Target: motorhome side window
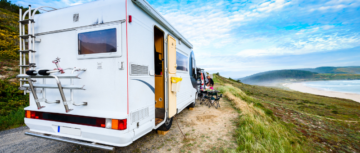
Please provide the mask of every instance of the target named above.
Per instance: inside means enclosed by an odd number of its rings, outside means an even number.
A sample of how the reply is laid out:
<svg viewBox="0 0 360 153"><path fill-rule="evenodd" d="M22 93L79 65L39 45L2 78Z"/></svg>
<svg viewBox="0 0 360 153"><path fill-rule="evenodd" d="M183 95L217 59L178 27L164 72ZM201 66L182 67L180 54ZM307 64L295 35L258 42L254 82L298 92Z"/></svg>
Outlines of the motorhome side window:
<svg viewBox="0 0 360 153"><path fill-rule="evenodd" d="M188 57L178 52L176 52L176 58L177 70L186 71L188 71Z"/></svg>
<svg viewBox="0 0 360 153"><path fill-rule="evenodd" d="M191 52L190 59L190 71L191 71L190 75L195 79L197 78L196 65L195 57L193 52Z"/></svg>
<svg viewBox="0 0 360 153"><path fill-rule="evenodd" d="M116 28L112 29L109 29L96 31L81 33L78 34L78 44L79 42L78 53L79 55L86 54L103 53L116 52L117 50L116 30Z"/></svg>

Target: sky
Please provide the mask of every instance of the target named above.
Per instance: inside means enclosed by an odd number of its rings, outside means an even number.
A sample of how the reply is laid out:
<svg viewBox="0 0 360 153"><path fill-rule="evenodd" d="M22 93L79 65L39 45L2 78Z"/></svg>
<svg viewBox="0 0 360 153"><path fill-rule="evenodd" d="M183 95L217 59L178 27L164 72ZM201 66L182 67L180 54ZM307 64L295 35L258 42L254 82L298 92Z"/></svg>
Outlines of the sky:
<svg viewBox="0 0 360 153"><path fill-rule="evenodd" d="M211 73L219 72L223 76L234 78L240 78L264 71L284 69L311 68L323 66L360 66L360 0L147 0L157 10L187 39L193 44L197 66L202 68ZM31 4L35 6L51 6L59 8L82 4L93 0L15 0L14 3L24 6Z"/></svg>

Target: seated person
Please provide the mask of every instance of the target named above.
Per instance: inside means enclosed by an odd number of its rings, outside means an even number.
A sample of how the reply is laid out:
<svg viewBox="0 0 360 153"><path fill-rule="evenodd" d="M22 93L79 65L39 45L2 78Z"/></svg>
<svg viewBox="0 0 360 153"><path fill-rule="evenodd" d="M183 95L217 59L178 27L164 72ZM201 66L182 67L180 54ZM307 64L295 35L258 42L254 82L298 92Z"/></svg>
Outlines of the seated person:
<svg viewBox="0 0 360 153"><path fill-rule="evenodd" d="M210 89L213 89L214 83L212 79L211 80L210 76L207 76L208 81L209 81L207 85L208 87L209 85Z"/></svg>

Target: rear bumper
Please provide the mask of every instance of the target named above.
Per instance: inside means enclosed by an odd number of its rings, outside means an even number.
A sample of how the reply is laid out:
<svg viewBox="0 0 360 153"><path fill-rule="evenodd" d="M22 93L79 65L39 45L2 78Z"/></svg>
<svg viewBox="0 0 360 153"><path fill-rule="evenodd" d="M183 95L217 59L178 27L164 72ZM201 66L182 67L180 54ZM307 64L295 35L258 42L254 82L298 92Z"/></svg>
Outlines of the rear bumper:
<svg viewBox="0 0 360 153"><path fill-rule="evenodd" d="M79 145L80 145L93 148L104 150L110 151L114 151L115 148L113 147L101 145L99 145L91 143L87 143L73 140L61 138L56 137L48 136L37 134L32 133L28 132L25 132L25 136L26 135L42 138L52 140L63 142Z"/></svg>
<svg viewBox="0 0 360 153"><path fill-rule="evenodd" d="M37 132L43 134L47 134L69 138L97 143L113 146L122 147L130 145L133 142L134 134L135 133L130 130L126 130L122 131L110 129L95 127L88 126L75 124L65 123L50 121L34 119L25 118L25 123L30 129L30 131ZM69 127L79 129L81 130L80 135L73 135L61 133L58 132L58 126L63 127Z"/></svg>

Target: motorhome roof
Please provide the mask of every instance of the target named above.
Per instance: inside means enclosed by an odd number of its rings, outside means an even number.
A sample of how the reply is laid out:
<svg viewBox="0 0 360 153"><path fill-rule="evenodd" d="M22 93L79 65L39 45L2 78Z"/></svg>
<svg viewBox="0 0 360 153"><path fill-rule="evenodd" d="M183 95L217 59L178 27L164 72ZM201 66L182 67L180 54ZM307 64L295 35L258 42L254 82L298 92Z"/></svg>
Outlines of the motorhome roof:
<svg viewBox="0 0 360 153"><path fill-rule="evenodd" d="M182 42L187 46L192 49L193 47L193 45L172 26L161 14L157 11L145 0L132 0L134 3L148 14L154 19L167 29L168 31ZM57 10L61 10L73 7L71 5L70 7L60 8ZM51 13L53 11L52 9ZM90 3L92 2L87 2ZM82 3L81 5L83 5ZM55 9L54 11L56 11Z"/></svg>

